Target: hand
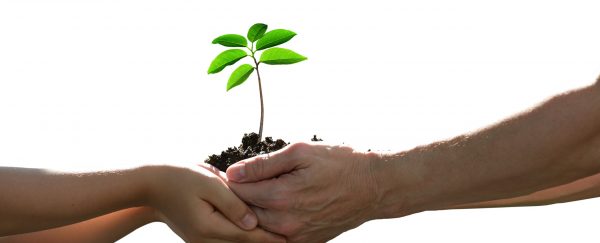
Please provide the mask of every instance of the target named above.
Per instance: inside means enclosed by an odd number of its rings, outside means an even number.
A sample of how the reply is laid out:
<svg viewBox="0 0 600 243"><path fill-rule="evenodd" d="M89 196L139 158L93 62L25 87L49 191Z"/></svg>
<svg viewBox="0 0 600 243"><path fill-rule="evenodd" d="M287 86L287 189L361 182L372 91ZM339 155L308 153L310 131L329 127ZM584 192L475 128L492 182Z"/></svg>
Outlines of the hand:
<svg viewBox="0 0 600 243"><path fill-rule="evenodd" d="M254 205L253 210L258 216L259 225L266 230L286 236L289 242L324 242L373 218L373 211L377 197L374 179L370 171L370 158L368 154L357 152L348 147L317 145L296 143L276 152L238 162L227 170L230 188L241 198L248 203Z"/></svg>
<svg viewBox="0 0 600 243"><path fill-rule="evenodd" d="M257 221L255 214L228 188L224 181L207 166L182 167L166 166L148 167L147 180L151 182L148 191L148 198L150 205L157 209L159 217L166 224L178 235L187 242L286 242L283 238L256 227Z"/></svg>

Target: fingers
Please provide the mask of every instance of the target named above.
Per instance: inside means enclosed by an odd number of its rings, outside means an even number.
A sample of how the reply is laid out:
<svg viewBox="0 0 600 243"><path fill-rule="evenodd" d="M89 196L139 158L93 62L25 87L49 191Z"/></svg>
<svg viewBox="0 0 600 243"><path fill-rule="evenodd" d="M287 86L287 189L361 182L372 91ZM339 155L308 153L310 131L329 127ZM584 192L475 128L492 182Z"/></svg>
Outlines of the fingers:
<svg viewBox="0 0 600 243"><path fill-rule="evenodd" d="M229 180L236 182L253 182L262 180L272 178L291 171L295 169L298 164L293 155L306 146L305 144L298 143L296 144L290 145L281 150L271 153L250 158L239 162L229 167L226 173Z"/></svg>
<svg viewBox="0 0 600 243"><path fill-rule="evenodd" d="M213 238L215 242L219 242L223 240L234 242L274 242L272 243L286 242L285 238L266 231L260 228L256 228L250 231L245 231L237 227L226 219L222 214L218 212L214 212L207 218L207 222L211 225L210 233L205 236Z"/></svg>
<svg viewBox="0 0 600 243"><path fill-rule="evenodd" d="M261 242L275 243L286 242L286 239L281 236L274 234L258 228L248 231L241 229L226 218L207 201L200 200L193 207L190 214L180 215L185 217L181 218L177 217L176 222L166 221L170 228L177 232L178 235L187 242L236 242L263 243Z"/></svg>
<svg viewBox="0 0 600 243"><path fill-rule="evenodd" d="M215 177L215 178L205 185L208 189L208 197L204 197L203 199L211 203L215 207L227 218L241 228L247 230L255 228L257 224L257 220L256 216L243 201L234 194L221 179Z"/></svg>
<svg viewBox="0 0 600 243"><path fill-rule="evenodd" d="M276 178L275 179L265 180L252 183L242 183L228 182L229 186L237 196L249 204L258 206L260 207L284 210L289 208L292 199L286 185L286 181Z"/></svg>
<svg viewBox="0 0 600 243"><path fill-rule="evenodd" d="M256 214L259 220L259 226L265 230L283 235L290 235L294 233L299 229L299 225L290 216L289 212L285 211L280 211L272 210L251 206L251 208Z"/></svg>
<svg viewBox="0 0 600 243"><path fill-rule="evenodd" d="M220 171L220 170L212 165L211 165L207 163L201 163L197 165L209 171L220 178L224 181L226 181L228 180L226 175L225 172Z"/></svg>

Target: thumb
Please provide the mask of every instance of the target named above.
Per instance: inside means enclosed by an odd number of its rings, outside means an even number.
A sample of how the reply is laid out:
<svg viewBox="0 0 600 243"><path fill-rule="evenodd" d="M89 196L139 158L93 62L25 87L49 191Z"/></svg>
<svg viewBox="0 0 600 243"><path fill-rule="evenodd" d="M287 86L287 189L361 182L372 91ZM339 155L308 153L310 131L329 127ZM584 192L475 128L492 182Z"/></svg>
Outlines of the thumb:
<svg viewBox="0 0 600 243"><path fill-rule="evenodd" d="M207 184L205 188L208 190L207 197L203 198L222 213L227 218L241 228L246 230L250 230L256 227L258 220L255 214L241 199L236 196L234 192L229 189L225 182L219 179L211 180L212 183Z"/></svg>
<svg viewBox="0 0 600 243"><path fill-rule="evenodd" d="M297 150L298 144L294 144L272 153L261 155L238 162L232 165L227 169L226 174L228 179L234 182L242 183L245 182L254 182L272 178L289 172L295 169L298 161L292 158L292 150Z"/></svg>

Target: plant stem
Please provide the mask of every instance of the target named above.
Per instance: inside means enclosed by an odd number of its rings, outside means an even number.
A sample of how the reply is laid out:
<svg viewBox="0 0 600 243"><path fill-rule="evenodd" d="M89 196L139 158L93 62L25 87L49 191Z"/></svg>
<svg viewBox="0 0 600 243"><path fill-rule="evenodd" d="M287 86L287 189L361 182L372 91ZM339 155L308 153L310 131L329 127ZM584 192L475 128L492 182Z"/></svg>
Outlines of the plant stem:
<svg viewBox="0 0 600 243"><path fill-rule="evenodd" d="M261 142L262 140L263 125L264 119L264 104L263 100L262 87L260 75L258 65L259 67L259 63L254 56L254 52L253 51L251 56L254 61L255 65L255 67L258 79L259 89L260 98L261 110L260 124L259 128L259 132L258 137L257 144Z"/></svg>

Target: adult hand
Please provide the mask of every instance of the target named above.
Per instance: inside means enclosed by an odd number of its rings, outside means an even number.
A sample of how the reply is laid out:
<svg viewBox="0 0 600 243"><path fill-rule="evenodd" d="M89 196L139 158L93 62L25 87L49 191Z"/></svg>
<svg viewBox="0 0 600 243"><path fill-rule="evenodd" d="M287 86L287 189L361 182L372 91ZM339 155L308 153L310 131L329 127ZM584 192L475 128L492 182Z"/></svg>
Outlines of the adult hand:
<svg viewBox="0 0 600 243"><path fill-rule="evenodd" d="M238 198L228 187L224 181L207 166L182 167L166 166L147 167L148 180L151 181L148 191L148 198L150 205L157 208L160 219L165 223L177 234L187 242L286 242L283 238L256 227L257 221L256 216L243 201Z"/></svg>
<svg viewBox="0 0 600 243"><path fill-rule="evenodd" d="M370 169L370 154L356 152L349 147L319 145L296 143L276 152L241 161L231 166L227 171L230 188L241 198L248 203L254 205L253 210L258 216L259 225L266 230L286 236L289 242L324 242L373 218L373 214L377 199L376 184Z"/></svg>

